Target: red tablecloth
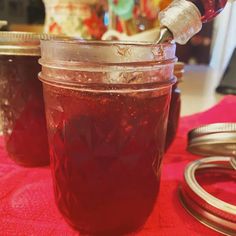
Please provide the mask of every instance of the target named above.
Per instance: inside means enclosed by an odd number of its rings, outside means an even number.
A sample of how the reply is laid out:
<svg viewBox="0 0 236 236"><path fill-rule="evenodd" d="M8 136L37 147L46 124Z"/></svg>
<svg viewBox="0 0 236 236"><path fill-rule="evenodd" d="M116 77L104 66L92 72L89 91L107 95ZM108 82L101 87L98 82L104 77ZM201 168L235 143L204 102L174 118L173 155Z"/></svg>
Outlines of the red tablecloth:
<svg viewBox="0 0 236 236"><path fill-rule="evenodd" d="M19 167L10 161L4 151L3 145L1 142L0 151L0 235L5 236L11 236L15 235L19 236L40 235L44 236L49 235L62 236L80 235L67 225L58 211L54 202L50 172L49 168L40 168L30 169ZM183 209L178 199L178 187L182 180L183 172L186 164L195 159L200 158L185 152L186 144L186 135L189 130L202 124L206 124L216 122L236 121L236 96L228 96L216 106L206 112L187 117L181 119L179 131L176 139L173 145L164 158L161 188L160 194L155 209L141 232L135 234L139 236L168 236L172 235L179 236L188 235L195 236L209 235L207 236L220 235L199 223L187 213ZM236 198L236 193L235 189L229 189L231 200Z"/></svg>

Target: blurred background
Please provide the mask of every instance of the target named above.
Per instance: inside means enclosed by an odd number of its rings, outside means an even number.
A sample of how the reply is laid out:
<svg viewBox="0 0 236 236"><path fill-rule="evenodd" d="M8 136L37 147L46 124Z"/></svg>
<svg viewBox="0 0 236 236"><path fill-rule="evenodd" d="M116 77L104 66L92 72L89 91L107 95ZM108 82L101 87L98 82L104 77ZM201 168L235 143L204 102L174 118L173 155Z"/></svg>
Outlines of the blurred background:
<svg viewBox="0 0 236 236"><path fill-rule="evenodd" d="M172 0L136 0L133 5L121 0L116 10L118 16L111 12L108 2L105 0L33 0L0 0L0 20L4 20L9 23L0 29L2 30L40 32L45 32L75 36L91 39L101 39L104 34L113 30L122 35L121 38L125 35L130 36L158 27L158 12L167 6ZM190 40L186 45L177 47L177 54L179 61L186 62L184 83L179 84L183 94L183 105L182 114L185 115L206 109L221 99L222 95L230 92L218 89L227 74L232 73L233 66L229 63L233 61L233 55L236 45L236 2L229 1L223 12L213 21L204 25L202 31ZM230 93L231 93L236 94L236 77L230 82L233 88ZM189 106L196 101L197 98L199 102L196 105L196 110L190 111ZM116 4L119 0L112 1Z"/></svg>

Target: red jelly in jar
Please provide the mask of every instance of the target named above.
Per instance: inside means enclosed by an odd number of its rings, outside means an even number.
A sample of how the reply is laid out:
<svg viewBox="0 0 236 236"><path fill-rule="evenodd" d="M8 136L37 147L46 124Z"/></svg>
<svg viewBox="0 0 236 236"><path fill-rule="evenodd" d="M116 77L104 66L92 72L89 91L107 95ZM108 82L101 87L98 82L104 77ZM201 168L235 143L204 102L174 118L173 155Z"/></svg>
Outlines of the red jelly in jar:
<svg viewBox="0 0 236 236"><path fill-rule="evenodd" d="M39 44L39 35L26 33L0 32L0 77L1 81L0 88L0 99L1 97L0 107L2 127L2 131L4 136L6 149L10 158L20 165L27 166L43 166L49 164L49 154L47 138L45 113L44 108L42 87L41 83L36 79L41 67L38 63L38 61L40 55Z"/></svg>
<svg viewBox="0 0 236 236"><path fill-rule="evenodd" d="M153 48L152 44L124 44L116 42L107 42L53 41L42 41L42 57L40 61L43 66L40 78L43 82L47 119L52 172L56 204L69 224L84 234L99 235L120 235L138 230L145 222L151 213L156 202L160 184L161 166L164 150L168 113L169 107L175 57L175 45L167 44ZM53 64L48 64L48 59Z"/></svg>

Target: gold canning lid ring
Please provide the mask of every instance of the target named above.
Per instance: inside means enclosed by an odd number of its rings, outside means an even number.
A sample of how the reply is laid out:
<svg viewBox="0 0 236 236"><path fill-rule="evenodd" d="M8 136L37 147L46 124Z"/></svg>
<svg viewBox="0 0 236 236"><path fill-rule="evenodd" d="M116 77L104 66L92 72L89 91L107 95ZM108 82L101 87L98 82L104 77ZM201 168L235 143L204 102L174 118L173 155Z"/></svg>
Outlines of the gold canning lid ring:
<svg viewBox="0 0 236 236"><path fill-rule="evenodd" d="M226 171L232 171L233 174L235 174L234 169L232 165L230 165L231 157L208 157L193 162L188 165L185 170L184 177L184 182L180 188L179 194L180 200L185 209L200 222L214 230L223 234L232 236L236 234L236 206L223 201L215 197L209 193L204 190L199 184L196 179L196 172L201 170L202 171L209 171L209 169L214 169Z"/></svg>
<svg viewBox="0 0 236 236"><path fill-rule="evenodd" d="M199 137L210 134L218 133L236 133L236 123L230 122L226 123L215 123L207 125L204 125L190 131L188 135L188 139L191 140L197 137Z"/></svg>
<svg viewBox="0 0 236 236"><path fill-rule="evenodd" d="M40 40L52 39L57 38L66 38L68 37L52 35L42 33L24 32L3 31L0 31L0 55L4 55L25 56L40 56Z"/></svg>
<svg viewBox="0 0 236 236"><path fill-rule="evenodd" d="M40 56L40 34L24 32L7 32L3 31L1 32L0 33L0 55L12 55L31 56Z"/></svg>
<svg viewBox="0 0 236 236"><path fill-rule="evenodd" d="M210 134L199 137L197 137L191 140L189 140L188 144L188 148L187 148L191 153L203 156L210 156L214 155L227 156L231 156L236 157L236 133L212 133L214 134Z"/></svg>
<svg viewBox="0 0 236 236"><path fill-rule="evenodd" d="M191 130L188 134L188 148L187 146L188 151L194 154L205 156L210 156L215 155L236 157L236 123L217 123L203 126L196 129Z"/></svg>

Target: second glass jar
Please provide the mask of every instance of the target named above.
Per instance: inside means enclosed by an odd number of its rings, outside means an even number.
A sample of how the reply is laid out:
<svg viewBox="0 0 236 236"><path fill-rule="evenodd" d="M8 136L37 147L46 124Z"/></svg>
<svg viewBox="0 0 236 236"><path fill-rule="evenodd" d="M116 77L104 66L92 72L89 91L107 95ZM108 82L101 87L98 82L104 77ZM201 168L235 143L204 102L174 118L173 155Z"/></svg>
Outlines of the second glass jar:
<svg viewBox="0 0 236 236"><path fill-rule="evenodd" d="M49 154L46 127L46 123L43 99L42 87L41 83L37 80L37 76L40 70L40 66L38 62L40 51L39 45L40 41L40 35L28 33L0 32L0 89L0 96L1 100L0 105L0 117L2 125L2 131L5 142L6 149L10 158L20 165L31 167L36 166L43 166L49 164Z"/></svg>

